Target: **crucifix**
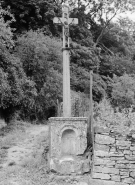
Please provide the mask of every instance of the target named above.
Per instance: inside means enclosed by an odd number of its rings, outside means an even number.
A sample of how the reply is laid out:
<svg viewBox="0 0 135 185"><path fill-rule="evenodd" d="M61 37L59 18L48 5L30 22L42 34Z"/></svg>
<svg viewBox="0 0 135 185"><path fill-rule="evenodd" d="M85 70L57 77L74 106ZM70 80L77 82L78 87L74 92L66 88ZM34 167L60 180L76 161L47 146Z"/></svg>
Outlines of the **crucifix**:
<svg viewBox="0 0 135 185"><path fill-rule="evenodd" d="M62 47L63 55L63 117L71 117L71 103L70 86L70 63L69 59L70 57L69 52L70 48L69 37L69 25L72 24L78 24L78 19L76 18L69 18L69 6L67 2L64 2L62 5L62 18L55 17L53 21L53 22L58 24L62 24L63 30L63 49Z"/></svg>

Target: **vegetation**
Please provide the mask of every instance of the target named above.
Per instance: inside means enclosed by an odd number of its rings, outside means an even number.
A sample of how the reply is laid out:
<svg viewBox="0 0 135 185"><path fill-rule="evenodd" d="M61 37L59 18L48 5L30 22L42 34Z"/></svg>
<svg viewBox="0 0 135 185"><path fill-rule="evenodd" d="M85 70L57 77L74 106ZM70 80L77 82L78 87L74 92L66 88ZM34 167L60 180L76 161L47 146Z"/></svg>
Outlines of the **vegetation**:
<svg viewBox="0 0 135 185"><path fill-rule="evenodd" d="M42 120L46 118L50 115L50 111L56 107L57 99L61 100L62 78L62 73L61 75L62 67L61 45L61 44L59 40L54 38L51 38L47 36L44 36L43 33L39 33L31 31L19 37L18 38L16 45L16 49L15 50L17 57L19 57L26 75L35 85L36 93L37 93L35 97L34 98L34 102L30 104L29 105L31 109L29 113L25 106L24 106L23 110L22 108L24 118L37 119L41 121ZM51 114L53 116L55 112Z"/></svg>
<svg viewBox="0 0 135 185"><path fill-rule="evenodd" d="M134 107L132 106L129 108L122 108L120 112L119 107L115 108L115 111L114 109L111 105L110 101L108 99L104 98L100 103L95 105L94 108L94 122L95 126L107 127L113 129L117 131L122 131L120 132L128 133L132 130L134 130L135 125L134 121L135 117Z"/></svg>
<svg viewBox="0 0 135 185"><path fill-rule="evenodd" d="M33 185L40 184L38 185L48 184L50 180L48 175L47 173L48 169L47 156L49 142L48 137L48 126L44 125L45 126L34 125L28 124L30 123L16 121L12 127L11 126L11 125L0 131L0 138L1 136L0 145L1 148L0 153L0 185L4 185L14 183L28 184L35 184Z"/></svg>
<svg viewBox="0 0 135 185"><path fill-rule="evenodd" d="M62 44L61 33L62 29L60 25L53 25L53 18L56 16L61 16L61 5L62 1L42 0L37 1L33 0L24 1L20 0L15 1L1 0L0 17L0 115L8 122L17 116L19 119L35 121L41 121L57 114L57 104L62 102L62 51L61 53ZM71 17L77 17L79 20L79 25L70 25L71 49L71 89L79 94L79 97L73 100L73 106L80 107L84 110L79 113L74 109L74 115L84 115L88 108L87 98L89 97L89 70L94 70L93 95L94 102L98 103L105 97L109 98L113 108L118 107L120 111L121 109L133 107L135 103L135 85L134 81L135 69L135 46L134 23L127 18L120 17L117 20L113 21L116 16L121 12L127 11L132 11L135 5L133 1L121 0L99 1L79 0L75 2L70 0L71 12Z"/></svg>

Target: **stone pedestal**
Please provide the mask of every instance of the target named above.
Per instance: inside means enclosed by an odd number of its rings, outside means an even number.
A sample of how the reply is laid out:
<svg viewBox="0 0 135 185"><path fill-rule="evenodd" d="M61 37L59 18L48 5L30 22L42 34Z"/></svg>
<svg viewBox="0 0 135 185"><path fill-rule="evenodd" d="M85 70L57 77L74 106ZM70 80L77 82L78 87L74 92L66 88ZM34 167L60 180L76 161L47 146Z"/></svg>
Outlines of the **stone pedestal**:
<svg viewBox="0 0 135 185"><path fill-rule="evenodd" d="M87 146L87 118L82 117L72 117L68 118L62 117L55 117L49 119L50 139L50 152L49 156L50 156L49 160L50 170L56 172L60 174L71 174L73 173L80 174L84 173L86 169L85 166L89 166L85 164L90 162L89 161L83 158L84 151L86 150Z"/></svg>

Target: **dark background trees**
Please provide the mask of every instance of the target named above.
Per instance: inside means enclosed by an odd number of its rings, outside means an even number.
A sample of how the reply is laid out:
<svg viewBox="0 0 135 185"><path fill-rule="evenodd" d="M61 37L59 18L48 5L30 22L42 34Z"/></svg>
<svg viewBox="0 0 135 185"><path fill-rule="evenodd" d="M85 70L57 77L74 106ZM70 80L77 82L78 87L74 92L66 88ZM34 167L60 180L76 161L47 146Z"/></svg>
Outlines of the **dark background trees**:
<svg viewBox="0 0 135 185"><path fill-rule="evenodd" d="M1 79L0 84L1 88L0 93L0 102L1 114L9 118L18 112L20 119L39 120L45 119L56 114L57 104L57 100L62 101L62 56L61 47L62 49L61 26L53 25L53 18L56 16L61 16L61 1L45 0L26 0L28 1L16 0L12 1L6 0L1 1L0 24L0 71ZM128 98L125 92L127 88L127 82L129 79L131 87L134 80L135 58L135 50L134 23L127 18L120 17L114 21L113 20L119 13L128 10L132 10L126 0L122 1L85 1L78 0L76 4L71 3L72 10L70 16L79 18L79 25L70 25L71 49L71 89L76 92L81 92L89 95L89 72L92 68L94 72L93 96L95 101L99 102L104 96L108 96L114 106L119 106L123 108L134 104L134 88L130 88L131 96ZM122 101L125 97L128 104Z"/></svg>

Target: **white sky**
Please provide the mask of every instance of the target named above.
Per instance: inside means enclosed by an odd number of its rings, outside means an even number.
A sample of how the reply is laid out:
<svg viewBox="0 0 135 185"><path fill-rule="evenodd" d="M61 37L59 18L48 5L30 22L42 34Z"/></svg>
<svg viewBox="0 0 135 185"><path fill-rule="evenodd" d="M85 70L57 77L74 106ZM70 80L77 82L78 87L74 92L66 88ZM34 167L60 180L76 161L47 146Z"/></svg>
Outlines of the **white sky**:
<svg viewBox="0 0 135 185"><path fill-rule="evenodd" d="M124 13L120 14L120 16L125 17L127 17L128 16L131 20L135 22L135 13L130 14L132 13L129 12ZM118 17L119 17L119 16L118 15Z"/></svg>
<svg viewBox="0 0 135 185"><path fill-rule="evenodd" d="M135 13L132 14L128 13L127 12L128 17L134 21L135 21Z"/></svg>

